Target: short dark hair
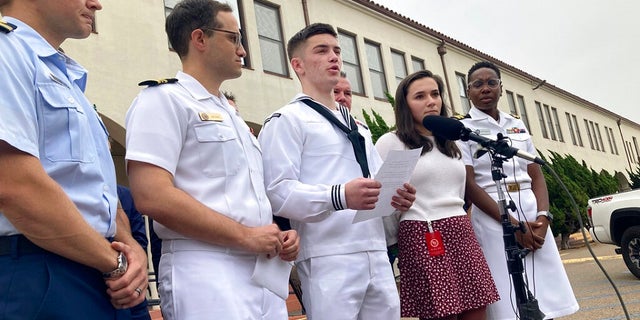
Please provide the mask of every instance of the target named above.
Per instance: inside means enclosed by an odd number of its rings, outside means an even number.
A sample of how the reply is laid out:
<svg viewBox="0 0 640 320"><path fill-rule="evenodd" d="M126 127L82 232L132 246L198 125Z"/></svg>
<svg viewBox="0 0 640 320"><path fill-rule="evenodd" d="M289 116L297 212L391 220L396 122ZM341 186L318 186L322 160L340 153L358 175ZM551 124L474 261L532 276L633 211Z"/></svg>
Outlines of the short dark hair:
<svg viewBox="0 0 640 320"><path fill-rule="evenodd" d="M500 71L497 66L493 63L488 61L482 61L475 63L469 70L467 76L467 80L469 83L472 74L479 69L483 68L487 68L491 69L495 71L498 77L498 79L501 79L501 75Z"/></svg>
<svg viewBox="0 0 640 320"><path fill-rule="evenodd" d="M314 23L304 28L298 32L290 38L287 44L287 53L290 61L292 59L295 51L309 38L315 35L324 34L329 34L337 38L337 33L331 25L324 23Z"/></svg>
<svg viewBox="0 0 640 320"><path fill-rule="evenodd" d="M181 0L173 9L166 19L165 28L170 43L172 47L181 58L187 55L189 46L190 37L193 30L201 28L218 28L222 25L215 19L220 11L228 12L232 12L232 8L228 4L219 2L214 0ZM213 32L209 30L202 30L208 35Z"/></svg>
<svg viewBox="0 0 640 320"><path fill-rule="evenodd" d="M225 96L227 100L230 100L236 102L236 98L234 94L232 92L228 91L222 91L223 95Z"/></svg>
<svg viewBox="0 0 640 320"><path fill-rule="evenodd" d="M433 148L432 142L418 133L414 119L407 100L408 90L411 84L417 80L424 78L432 78L437 84L441 97L445 96L445 86L442 78L434 74L428 70L421 70L407 76L400 83L397 88L395 98L395 106L394 110L397 127L396 134L401 141L407 146L412 149L422 147L422 155ZM437 148L444 154L450 157L461 157L461 154L454 141L444 139L436 136L435 139ZM448 117L447 107L443 98L440 116Z"/></svg>

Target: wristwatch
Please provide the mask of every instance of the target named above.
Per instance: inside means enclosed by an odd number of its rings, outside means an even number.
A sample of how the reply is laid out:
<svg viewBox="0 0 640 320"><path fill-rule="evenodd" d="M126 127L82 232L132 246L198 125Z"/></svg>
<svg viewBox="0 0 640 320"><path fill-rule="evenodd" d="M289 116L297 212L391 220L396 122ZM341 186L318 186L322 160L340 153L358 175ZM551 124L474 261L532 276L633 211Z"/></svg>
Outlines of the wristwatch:
<svg viewBox="0 0 640 320"><path fill-rule="evenodd" d="M551 223L553 219L553 215L548 211L540 211L537 213L537 217L543 216Z"/></svg>
<svg viewBox="0 0 640 320"><path fill-rule="evenodd" d="M117 278L121 276L126 272L128 265L128 263L125 255L121 252L119 252L119 254L117 258L117 267L113 271L105 273L103 273L103 278L108 279Z"/></svg>

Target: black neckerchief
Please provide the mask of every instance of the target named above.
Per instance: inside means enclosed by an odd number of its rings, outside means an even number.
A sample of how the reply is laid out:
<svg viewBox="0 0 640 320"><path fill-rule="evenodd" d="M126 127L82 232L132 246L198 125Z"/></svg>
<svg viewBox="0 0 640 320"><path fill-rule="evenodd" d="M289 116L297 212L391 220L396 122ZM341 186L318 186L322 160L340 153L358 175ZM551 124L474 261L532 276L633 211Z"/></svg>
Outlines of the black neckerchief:
<svg viewBox="0 0 640 320"><path fill-rule="evenodd" d="M365 141L363 136L359 134L355 121L349 114L346 108L340 105L340 111L350 127L350 128L346 126L339 120L326 108L309 98L306 98L301 100L323 116L333 124L346 133L348 139L352 144L356 159L360 166L364 177L367 178L370 176L366 153Z"/></svg>

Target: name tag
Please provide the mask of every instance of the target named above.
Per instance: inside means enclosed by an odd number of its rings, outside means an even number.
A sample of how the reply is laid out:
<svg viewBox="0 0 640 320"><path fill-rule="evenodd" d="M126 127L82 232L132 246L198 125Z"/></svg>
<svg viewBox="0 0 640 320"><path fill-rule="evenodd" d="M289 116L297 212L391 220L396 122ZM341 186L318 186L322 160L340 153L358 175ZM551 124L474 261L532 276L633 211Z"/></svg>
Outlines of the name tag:
<svg viewBox="0 0 640 320"><path fill-rule="evenodd" d="M484 136L488 136L491 135L491 131L490 129L482 128L477 130L476 129L477 134Z"/></svg>
<svg viewBox="0 0 640 320"><path fill-rule="evenodd" d="M222 122L223 120L222 114L213 112L212 113L204 112L200 112L199 115L200 120L203 121L211 121Z"/></svg>

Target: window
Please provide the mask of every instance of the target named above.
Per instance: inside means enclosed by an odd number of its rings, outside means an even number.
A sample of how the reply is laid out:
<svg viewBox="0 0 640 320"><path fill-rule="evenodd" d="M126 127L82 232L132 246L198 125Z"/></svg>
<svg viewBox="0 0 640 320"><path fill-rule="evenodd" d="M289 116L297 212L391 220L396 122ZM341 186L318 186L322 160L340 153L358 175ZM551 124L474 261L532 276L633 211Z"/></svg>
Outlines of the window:
<svg viewBox="0 0 640 320"><path fill-rule="evenodd" d="M604 126L604 130L606 134L607 138L610 148L612 154L616 154L615 153L612 140L611 131L607 126Z"/></svg>
<svg viewBox="0 0 640 320"><path fill-rule="evenodd" d="M636 159L639 160L640 160L640 152L638 148L638 145L636 137L632 137L633 143L633 144L635 147Z"/></svg>
<svg viewBox="0 0 640 320"><path fill-rule="evenodd" d="M588 121L589 124L587 128L589 130L590 128L590 133L592 138L594 142L593 144L594 144L596 150L600 151L600 148L597 137L593 121Z"/></svg>
<svg viewBox="0 0 640 320"><path fill-rule="evenodd" d="M560 142L564 142L563 135L562 133L558 115L557 110L556 108L552 107L551 108L552 114L556 130L557 135Z"/></svg>
<svg viewBox="0 0 640 320"><path fill-rule="evenodd" d="M539 123L542 131L543 138L548 139L549 139L545 121L540 102L536 101L535 100L535 104L537 113L539 119Z"/></svg>
<svg viewBox="0 0 640 320"><path fill-rule="evenodd" d="M625 147L626 145L627 156L629 160L632 163L636 163L635 158L633 155L632 147L630 142L628 141L626 141Z"/></svg>
<svg viewBox="0 0 640 320"><path fill-rule="evenodd" d="M566 115L567 123L570 133L571 138L573 145L578 145L577 142L573 126L571 116L567 111L565 114Z"/></svg>
<svg viewBox="0 0 640 320"><path fill-rule="evenodd" d="M598 141L596 132L595 127L593 121L589 121L589 126L591 130L592 138L593 136L594 143L596 150L600 151L600 146Z"/></svg>
<svg viewBox="0 0 640 320"><path fill-rule="evenodd" d="M609 128L609 134L611 138L613 145L612 149L612 153L615 153L616 155L620 155L619 154L615 138L612 128Z"/></svg>
<svg viewBox="0 0 640 320"><path fill-rule="evenodd" d="M548 105L545 104L543 105L545 117L548 125L548 129L552 140L556 141L557 139L556 134L554 129L553 120L551 117L550 110Z"/></svg>
<svg viewBox="0 0 640 320"><path fill-rule="evenodd" d="M591 149L595 149L591 133L589 125L589 121L585 119L584 120L586 130L589 140Z"/></svg>
<svg viewBox="0 0 640 320"><path fill-rule="evenodd" d="M263 66L263 71L285 76L289 76L289 71L285 49L285 44L283 38L279 8L272 5L255 1L254 3L256 18L256 22Z"/></svg>
<svg viewBox="0 0 640 320"><path fill-rule="evenodd" d="M524 100L523 96L519 95L517 95L517 99L519 107L521 120L525 123L526 126L529 131L529 134L531 134L531 128L529 122Z"/></svg>
<svg viewBox="0 0 640 320"><path fill-rule="evenodd" d="M425 69L425 65L424 60L412 56L411 59L411 60L413 71L414 72L420 71Z"/></svg>
<svg viewBox="0 0 640 320"><path fill-rule="evenodd" d="M391 50L391 55L393 63L395 75L396 83L396 87L407 75L407 71L404 53L399 52L397 51Z"/></svg>
<svg viewBox="0 0 640 320"><path fill-rule="evenodd" d="M388 91L385 74L383 65L381 55L380 45L369 41L365 41L365 47L366 55L369 66L369 71L373 92L374 97L380 99L386 100L387 98L385 94Z"/></svg>
<svg viewBox="0 0 640 320"><path fill-rule="evenodd" d="M338 33L338 38L341 49L341 54L343 62L343 70L347 75L347 77L351 83L353 93L364 95L363 83L361 69L357 49L355 36L351 35L339 30Z"/></svg>
<svg viewBox="0 0 640 320"><path fill-rule="evenodd" d="M606 152L605 147L603 143L603 142L600 129L598 124L596 122L595 125L595 129L601 149L602 152Z"/></svg>
<svg viewBox="0 0 640 320"><path fill-rule="evenodd" d="M509 108L511 115L518 115L518 113L516 107L514 96L513 92L507 91L506 90L507 99L509 106Z"/></svg>
<svg viewBox="0 0 640 320"><path fill-rule="evenodd" d="M582 140L578 122L577 119L578 118L574 115L572 115L572 119L573 121L576 134L576 137L578 141L578 145L582 147L583 147L583 142Z"/></svg>
<svg viewBox="0 0 640 320"><path fill-rule="evenodd" d="M469 111L471 107L470 101L467 95L467 86L466 82L465 75L456 72L456 76L458 84L459 92L460 97L462 105L462 114L467 114Z"/></svg>

